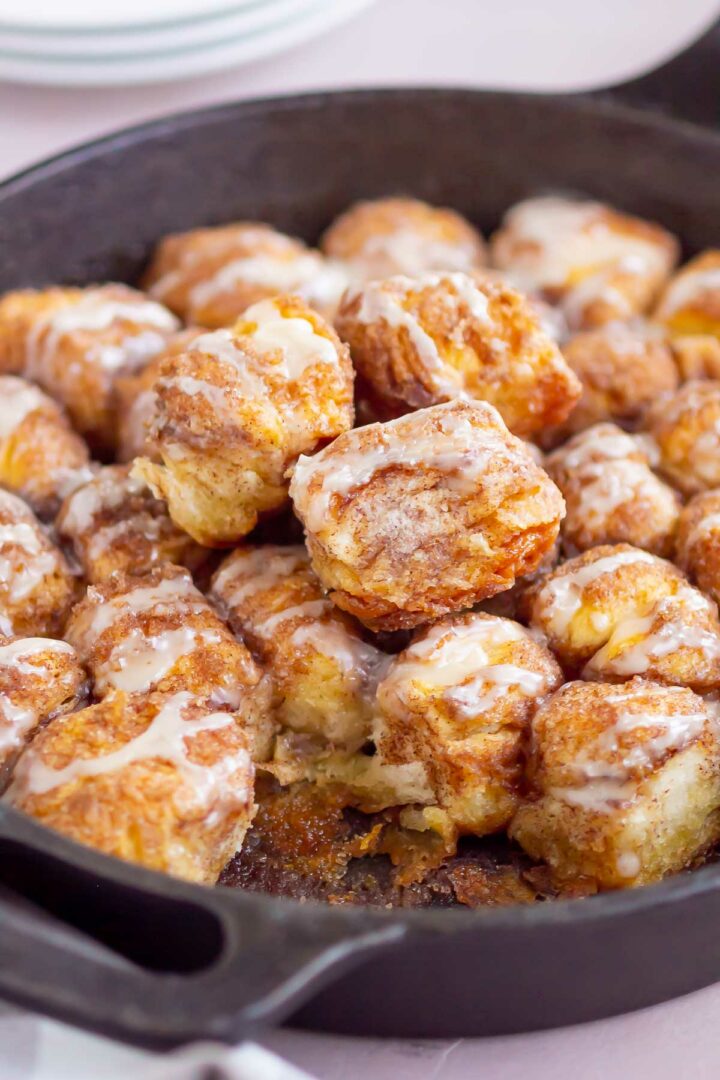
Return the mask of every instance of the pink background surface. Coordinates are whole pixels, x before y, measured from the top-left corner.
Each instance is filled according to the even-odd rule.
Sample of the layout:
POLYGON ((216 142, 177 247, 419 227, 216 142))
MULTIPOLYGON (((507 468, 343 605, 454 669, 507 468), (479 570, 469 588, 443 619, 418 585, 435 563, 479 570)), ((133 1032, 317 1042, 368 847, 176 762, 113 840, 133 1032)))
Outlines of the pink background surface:
MULTIPOLYGON (((600 5, 573 0, 517 0, 503 5, 491 0, 380 0, 350 23, 288 53, 233 71, 174 85, 85 91, 44 89, 0 84, 0 174, 7 174, 57 150, 124 125, 188 107, 244 97, 335 86, 412 83, 571 90, 618 81, 656 65, 700 33, 718 11, 717 0, 606 0, 600 5)), ((262 1044, 322 1080, 469 1080, 571 1079, 575 1080, 701 1078, 720 1076, 720 984, 677 1001, 632 1015, 561 1031, 514 1037, 441 1043, 356 1040, 287 1031, 270 1032, 262 1044)), ((7 1033, 33 1024, 32 1052, 18 1076, 54 1080, 141 1075, 152 1062, 147 1055, 79 1034, 61 1025, 0 1009, 0 1076, 10 1077, 2 1065, 7 1033)))

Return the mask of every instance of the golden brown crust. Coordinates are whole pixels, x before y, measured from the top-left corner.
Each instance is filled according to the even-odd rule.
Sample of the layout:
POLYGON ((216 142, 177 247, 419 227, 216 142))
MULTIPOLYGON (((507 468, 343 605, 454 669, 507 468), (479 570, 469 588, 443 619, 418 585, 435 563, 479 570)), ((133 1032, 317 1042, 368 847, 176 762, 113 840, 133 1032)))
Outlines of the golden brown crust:
POLYGON ((147 573, 155 567, 168 563, 183 565, 191 569, 199 567, 208 553, 172 523, 165 503, 155 498, 149 488, 140 481, 131 477, 129 464, 101 467, 94 477, 65 500, 55 525, 59 537, 70 543, 89 583, 99 583, 117 572, 138 576, 147 573))
POLYGON ((564 362, 556 344, 546 335, 531 304, 512 288, 483 274, 450 273, 428 273, 413 279, 401 277, 371 282, 361 289, 347 292, 335 322, 341 337, 348 342, 366 396, 385 418, 462 396, 489 401, 497 407, 511 431, 522 436, 529 436, 548 426, 562 422, 579 396, 581 387, 564 362))
POLYGON ((533 737, 530 769, 534 796, 518 810, 509 832, 532 856, 547 861, 557 881, 585 880, 606 889, 642 885, 684 868, 720 836, 720 746, 713 717, 702 699, 683 687, 664 687, 637 677, 621 687, 586 682, 566 684, 537 711, 532 722, 533 737))
POLYGON ((296 512, 303 522, 314 569, 336 603, 373 629, 395 629, 422 624, 511 587, 516 578, 533 571, 554 544, 564 509, 562 497, 519 440, 509 434, 496 410, 486 403, 457 401, 408 415, 384 425, 373 425, 344 434, 314 458, 301 458, 292 477, 291 494, 296 512))
POLYGON ((84 442, 72 429, 62 409, 37 387, 25 380, 11 375, 0 376, 0 483, 23 498, 41 518, 50 519, 54 517, 63 498, 91 476, 88 448, 84 442))
POLYGON ((517 204, 506 213, 500 228, 491 239, 492 264, 512 275, 520 287, 530 291, 540 290, 547 299, 560 303, 571 327, 577 329, 594 327, 616 320, 624 320, 648 310, 671 272, 679 254, 679 245, 675 237, 660 226, 620 212, 601 203, 551 196, 529 199, 517 204))
POLYGON ((379 720, 376 735, 380 758, 392 764, 420 763, 427 772, 437 804, 422 814, 429 825, 454 832, 480 835, 505 828, 518 805, 522 770, 521 752, 531 716, 543 698, 562 683, 562 672, 549 650, 517 623, 490 615, 470 613, 444 618, 417 636, 410 647, 395 657, 378 689, 379 720))
POLYGON ((115 694, 96 705, 54 720, 39 733, 20 759, 8 797, 15 806, 70 838, 122 859, 194 881, 211 885, 240 845, 254 813, 252 761, 242 713, 215 712, 184 694, 129 699, 125 694, 115 694))
POLYGON ((160 376, 164 359, 185 353, 196 338, 206 332, 203 328, 192 327, 180 331, 173 335, 167 347, 160 352, 140 371, 134 374, 119 377, 115 382, 114 393, 116 420, 115 446, 117 459, 125 463, 143 455, 151 457, 153 452, 149 431, 154 411, 154 384, 160 376))
POLYGON ((245 646, 238 642, 201 593, 194 586, 188 570, 166 565, 140 578, 116 573, 109 581, 89 588, 84 599, 74 609, 66 629, 66 639, 72 643, 93 677, 95 695, 100 698, 117 691, 133 694, 189 692, 196 700, 235 709, 247 697, 255 697, 259 709, 267 709, 269 686, 245 646))
POLYGON ((523 603, 531 624, 543 632, 567 673, 583 672, 585 679, 621 682, 638 674, 664 683, 689 686, 699 692, 714 690, 720 685, 720 626, 715 605, 689 583, 679 569, 672 564, 627 544, 598 546, 559 566, 530 589, 523 603))
POLYGON ((712 490, 695 496, 682 511, 677 531, 676 562, 716 603, 720 601, 720 491, 712 490))
POLYGON ((564 549, 570 556, 600 545, 625 542, 666 557, 674 552, 674 535, 680 511, 679 494, 653 474, 643 440, 627 434, 613 424, 601 423, 582 431, 546 458, 545 468, 564 496, 567 512, 561 527, 564 549))
POLYGON ((660 298, 654 316, 667 326, 673 336, 682 336, 706 335, 720 338, 720 250, 710 249, 699 254, 684 264, 668 283, 660 298))
POLYGON ((574 335, 561 347, 565 360, 582 384, 582 395, 565 422, 558 427, 543 434, 543 446, 552 447, 597 422, 611 420, 630 430, 637 427, 645 411, 661 394, 675 390, 678 385, 678 373, 673 354, 662 332, 648 324, 636 321, 627 324, 615 323, 574 335))
POLYGON ((212 594, 227 614, 232 629, 242 638, 272 678, 276 694, 275 710, 281 726, 323 737, 330 745, 348 750, 358 749, 370 736, 375 690, 384 655, 361 638, 358 628, 348 616, 334 608, 310 566, 309 556, 303 547, 266 546, 239 548, 225 559, 213 578, 212 594))
POLYGON ((657 444, 660 456, 659 469, 684 495, 691 495, 720 485, 720 381, 691 381, 682 386, 674 394, 661 397, 647 413, 645 426, 657 444))
POLYGON ((239 222, 217 227, 198 229, 166 237, 159 243, 143 279, 143 287, 187 322, 211 328, 231 326, 250 305, 281 293, 302 294, 313 307, 331 316, 347 281, 340 268, 330 263, 318 252, 308 248, 303 242, 279 232, 268 225, 254 222, 239 222))
POLYGON ((85 691, 86 675, 72 647, 66 642, 43 638, 20 638, 13 640, 3 638, 0 644, 0 777, 22 747, 33 735, 38 726, 53 718, 77 707, 85 691))
POLYGON ((347 350, 329 325, 297 297, 282 296, 254 305, 231 331, 223 330, 197 338, 186 353, 163 360, 154 390, 153 446, 163 460, 161 465, 144 458, 136 461, 134 474, 144 480, 158 496, 166 500, 174 522, 205 546, 230 546, 252 530, 260 515, 279 509, 287 500, 286 470, 301 452, 307 452, 350 427, 353 420, 353 373, 347 350))
POLYGON ((675 336, 671 341, 671 346, 674 358, 679 371, 682 382, 698 379, 707 379, 720 380, 720 339, 714 336, 705 334, 675 336))
POLYGON ((0 344, 0 367, 17 371, 39 384, 65 407, 75 428, 95 447, 104 450, 112 448, 114 440, 113 389, 118 376, 138 369, 165 346, 166 340, 179 326, 171 313, 136 290, 119 283, 82 289, 51 289, 35 292, 30 290, 6 296, 0 305, 0 344), (2 361, 3 352, 12 358, 6 365, 2 361))
POLYGON ((486 260, 486 248, 482 236, 468 221, 454 210, 433 206, 420 200, 406 197, 390 197, 355 203, 334 220, 322 237, 320 247, 326 255, 349 264, 351 275, 356 283, 402 274, 414 275, 429 270, 469 270, 484 264, 486 260))
POLYGON ((29 507, 18 497, 0 489, 0 631, 9 636, 59 636, 76 595, 76 582, 61 551, 51 543, 29 507))

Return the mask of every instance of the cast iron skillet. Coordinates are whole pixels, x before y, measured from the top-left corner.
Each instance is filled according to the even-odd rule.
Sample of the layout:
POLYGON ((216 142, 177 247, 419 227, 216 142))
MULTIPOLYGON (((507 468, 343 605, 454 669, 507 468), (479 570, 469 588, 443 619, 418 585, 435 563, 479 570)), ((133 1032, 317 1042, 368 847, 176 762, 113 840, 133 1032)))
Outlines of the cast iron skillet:
MULTIPOLYGON (((192 886, 85 850, 0 804, 0 992, 9 999, 87 1028, 148 1046, 169 1046, 200 1038, 234 1040, 280 1018, 329 1031, 394 1036, 451 1037, 530 1030, 603 1017, 679 995, 720 979, 720 865, 637 891, 526 907, 476 910, 381 911, 302 904, 229 889, 192 886)), ((359 197, 405 192, 460 209, 487 231, 516 199, 544 190, 582 192, 662 222, 682 236, 688 252, 720 242, 720 135, 655 112, 639 112, 601 100, 441 90, 379 90, 244 103, 173 117, 102 140, 31 169, 0 187, 0 287, 135 278, 155 241, 166 232, 243 217, 265 220, 312 240, 336 213, 359 197)), ((692 67, 690 83, 682 60, 632 87, 633 96, 667 91, 668 79, 679 75, 678 93, 707 119, 708 93, 719 92, 711 34, 701 46, 710 64, 692 67), (702 98, 685 92, 705 76, 715 81, 702 98)))

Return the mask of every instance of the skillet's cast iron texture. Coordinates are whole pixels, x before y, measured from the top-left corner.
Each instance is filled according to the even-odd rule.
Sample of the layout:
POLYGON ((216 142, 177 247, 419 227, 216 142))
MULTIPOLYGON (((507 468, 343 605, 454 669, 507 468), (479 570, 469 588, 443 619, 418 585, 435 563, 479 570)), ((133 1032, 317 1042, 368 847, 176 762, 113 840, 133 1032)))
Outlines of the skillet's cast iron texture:
MULTIPOLYGON (((126 865, 75 845, 0 805, 0 991, 6 997, 86 1027, 145 1045, 168 1046, 203 1037, 229 1040, 294 1013, 295 1022, 326 1030, 394 1036, 448 1037, 529 1030, 599 1018, 681 994, 720 979, 720 865, 711 866, 645 890, 527 907, 477 910, 375 911, 295 903, 229 889, 201 889, 126 865)), ((661 222, 682 236, 688 252, 720 243, 720 135, 657 115, 624 110, 601 101, 474 92, 401 90, 315 96, 235 105, 173 118, 118 135, 39 166, 0 187, 0 287, 136 278, 153 243, 166 232, 239 218, 258 218, 312 240, 335 214, 356 198, 403 192, 455 207, 488 231, 506 206, 531 193, 560 190, 588 194, 661 222)))

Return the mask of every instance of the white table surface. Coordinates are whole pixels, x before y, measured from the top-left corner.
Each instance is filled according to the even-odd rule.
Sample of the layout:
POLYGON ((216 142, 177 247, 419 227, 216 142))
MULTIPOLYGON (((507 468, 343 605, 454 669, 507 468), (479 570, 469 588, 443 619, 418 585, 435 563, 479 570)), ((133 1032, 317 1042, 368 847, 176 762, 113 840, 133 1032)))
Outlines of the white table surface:
MULTIPOLYGON (((320 88, 371 85, 433 84, 575 91, 623 80, 661 63, 700 33, 717 13, 719 0, 506 0, 377 0, 377 4, 345 25, 298 49, 241 69, 173 85, 94 90, 55 90, 0 84, 0 176, 85 139, 168 112, 238 98, 320 88)), ((268 1034, 262 1044, 321 1080, 522 1080, 606 1080, 703 1080, 720 1076, 720 984, 671 1003, 628 1016, 560 1031, 502 1038, 434 1043, 344 1039, 283 1030, 268 1034)), ((198 1075, 187 1058, 154 1060, 147 1055, 0 1006, 0 1079, 8 1080, 118 1080, 128 1076, 189 1077, 198 1075)), ((227 1076, 260 1078, 260 1062, 242 1052, 226 1060, 227 1076)))

